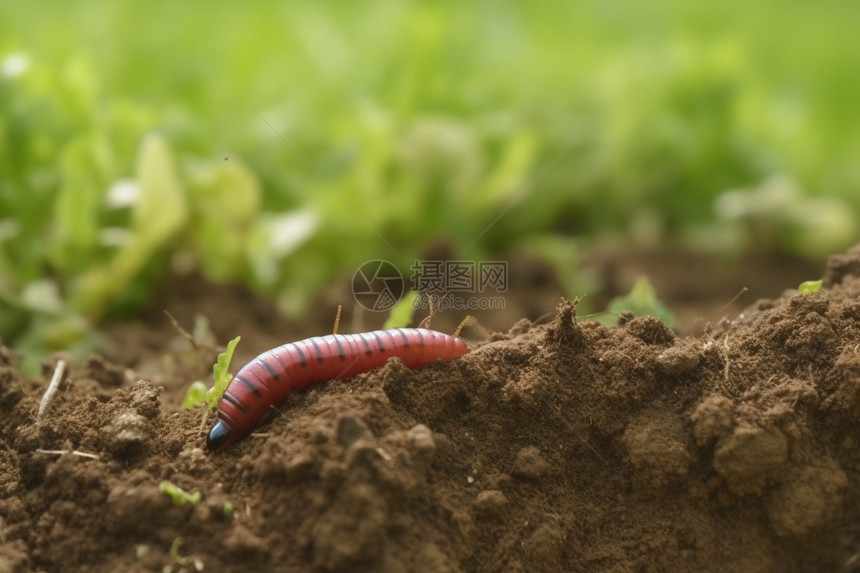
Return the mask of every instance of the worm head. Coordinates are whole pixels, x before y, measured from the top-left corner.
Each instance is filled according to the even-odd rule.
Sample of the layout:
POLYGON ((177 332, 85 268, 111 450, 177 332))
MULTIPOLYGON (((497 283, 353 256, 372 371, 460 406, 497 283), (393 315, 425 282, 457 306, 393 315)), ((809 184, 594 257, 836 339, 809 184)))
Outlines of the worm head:
POLYGON ((210 431, 207 437, 206 444, 208 449, 214 451, 220 450, 228 445, 232 442, 230 429, 223 420, 219 420, 210 431))

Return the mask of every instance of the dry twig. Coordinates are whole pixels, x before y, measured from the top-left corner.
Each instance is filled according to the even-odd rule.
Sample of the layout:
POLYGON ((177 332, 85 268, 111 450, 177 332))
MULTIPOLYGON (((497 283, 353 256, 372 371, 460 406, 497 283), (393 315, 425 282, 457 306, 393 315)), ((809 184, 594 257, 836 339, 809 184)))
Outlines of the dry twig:
POLYGON ((99 459, 99 455, 79 451, 77 450, 54 450, 36 449, 35 452, 40 454, 53 455, 64 455, 70 453, 73 455, 89 459, 99 459))
POLYGON ((37 420, 41 418, 44 413, 47 409, 56 392, 63 377, 66 366, 65 360, 59 359, 56 365, 53 376, 45 393, 41 401, 37 415, 37 420))

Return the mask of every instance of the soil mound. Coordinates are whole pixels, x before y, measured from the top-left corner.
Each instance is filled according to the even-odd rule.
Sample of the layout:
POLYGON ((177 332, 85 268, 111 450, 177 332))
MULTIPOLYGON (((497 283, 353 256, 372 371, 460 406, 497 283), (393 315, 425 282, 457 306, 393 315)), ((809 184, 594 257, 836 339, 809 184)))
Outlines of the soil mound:
POLYGON ((152 382, 96 358, 74 370, 41 419, 35 417, 53 365, 42 380, 27 380, 14 367, 7 348, 0 355, 0 571, 464 571, 860 571, 860 247, 829 260, 822 291, 804 296, 790 290, 777 300, 764 300, 696 337, 681 338, 655 318, 621 315, 617 328, 575 319, 575 302, 562 301, 554 321, 540 326, 521 320, 509 332, 472 345, 472 352, 448 364, 437 363, 413 372, 394 359, 377 371, 348 380, 321 384, 293 395, 258 433, 215 455, 205 452, 202 411, 183 411, 152 382), (198 504, 177 505, 158 488, 163 479, 203 497, 198 504))

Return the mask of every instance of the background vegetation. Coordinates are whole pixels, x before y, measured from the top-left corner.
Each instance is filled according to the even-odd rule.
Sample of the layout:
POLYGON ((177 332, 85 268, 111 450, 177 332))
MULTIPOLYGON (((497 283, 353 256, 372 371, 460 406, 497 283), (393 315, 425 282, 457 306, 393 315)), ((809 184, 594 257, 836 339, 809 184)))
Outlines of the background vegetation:
POLYGON ((22 350, 86 347, 93 343, 91 326, 109 314, 127 311, 142 303, 171 270, 199 268, 211 281, 239 280, 276 299, 285 311, 299 316, 321 286, 367 259, 386 258, 407 269, 425 246, 441 237, 450 241, 463 257, 503 256, 522 249, 553 262, 573 293, 583 288, 571 271, 584 251, 599 241, 650 248, 673 246, 735 254, 752 251, 821 257, 856 241, 860 190, 859 65, 854 31, 860 12, 858 3, 740 2, 703 5, 671 0, 646 4, 611 2, 335 2, 324 5, 296 2, 126 3, 86 0, 78 2, 6 2, 0 6, 0 333, 22 350))

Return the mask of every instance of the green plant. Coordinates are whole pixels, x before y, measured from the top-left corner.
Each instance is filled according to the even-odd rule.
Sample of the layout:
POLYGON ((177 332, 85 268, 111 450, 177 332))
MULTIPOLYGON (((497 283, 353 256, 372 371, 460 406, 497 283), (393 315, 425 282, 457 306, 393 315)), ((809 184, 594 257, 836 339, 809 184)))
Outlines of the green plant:
POLYGON ((178 565, 183 566, 187 565, 191 562, 190 558, 181 556, 180 550, 183 540, 181 537, 176 537, 173 541, 169 550, 169 554, 172 560, 178 565))
POLYGON ((608 312, 616 314, 628 310, 637 316, 653 315, 660 319, 668 326, 672 326, 675 321, 674 315, 668 307, 657 298, 655 289, 646 276, 639 278, 631 290, 627 295, 614 298, 607 306, 608 312))
POLYGON ((187 390, 182 403, 182 408, 192 409, 204 403, 208 404, 207 413, 214 412, 221 397, 232 379, 232 375, 228 370, 236 347, 242 338, 238 336, 228 342, 225 351, 219 354, 213 368, 213 385, 208 389, 202 381, 194 381, 187 390))
POLYGON ((169 496, 175 505, 182 505, 189 503, 196 506, 202 499, 202 495, 198 490, 193 493, 188 493, 169 481, 162 481, 159 485, 159 490, 169 496))
POLYGON ((193 409, 198 406, 205 403, 208 390, 206 384, 200 381, 195 381, 188 388, 182 402, 181 407, 185 409, 193 409))
POLYGON ((854 150, 860 145, 860 119, 850 111, 859 89, 844 79, 860 76, 860 60, 851 57, 860 5, 841 2, 824 7, 796 4, 779 10, 749 1, 707 6, 668 0, 646 9, 601 11, 583 4, 542 1, 505 5, 442 2, 429 6, 377 0, 358 6, 285 3, 261 11, 236 3, 209 7, 206 27, 194 26, 200 13, 187 4, 122 4, 106 19, 93 19, 94 0, 45 7, 39 1, 0 3, 0 285, 0 335, 28 357, 28 369, 55 348, 83 355, 100 344, 93 328, 101 319, 139 309, 172 271, 197 270, 211 280, 240 282, 277 301, 282 311, 301 317, 322 286, 368 259, 385 258, 406 270, 431 242, 444 238, 462 258, 503 257, 522 251, 552 261, 572 297, 594 286, 569 269, 598 240, 657 247, 673 242, 708 250, 782 252, 817 258, 848 245, 860 206, 854 150), (771 212, 762 206, 786 180, 796 189, 771 212), (716 31, 711 22, 727 17, 735 24, 716 31))
POLYGON ((232 379, 232 375, 228 370, 235 349, 242 337, 238 336, 228 342, 225 352, 219 354, 213 369, 214 384, 206 393, 206 398, 209 413, 214 412, 221 397, 232 379))
POLYGON ((387 329, 407 327, 411 322, 417 303, 420 299, 420 293, 412 291, 398 301, 391 310, 388 318, 384 324, 383 328, 387 329))
POLYGON ((823 280, 811 280, 809 281, 805 281, 801 283, 798 288, 800 295, 806 295, 814 293, 819 292, 823 284, 823 280))

